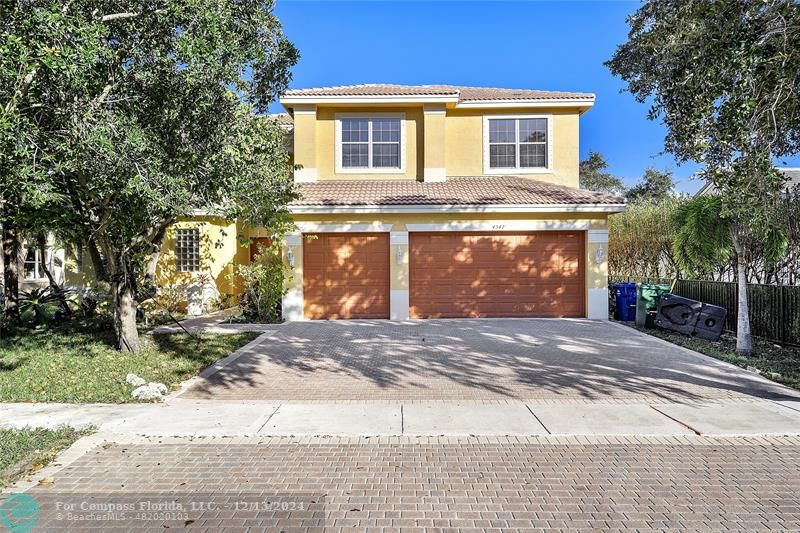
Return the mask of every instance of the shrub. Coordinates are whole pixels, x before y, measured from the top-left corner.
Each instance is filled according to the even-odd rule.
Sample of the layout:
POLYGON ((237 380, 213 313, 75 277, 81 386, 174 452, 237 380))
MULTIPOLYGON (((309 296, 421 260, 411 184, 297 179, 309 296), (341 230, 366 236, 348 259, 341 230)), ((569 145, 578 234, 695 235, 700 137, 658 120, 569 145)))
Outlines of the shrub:
POLYGON ((687 200, 680 198, 668 198, 659 201, 639 200, 631 202, 624 212, 609 217, 608 222, 609 235, 608 246, 608 257, 609 275, 617 277, 641 277, 672 278, 677 276, 679 271, 672 245, 677 229, 674 223, 674 214, 687 200))
POLYGON ((258 254, 253 262, 248 265, 237 265, 234 273, 242 279, 244 286, 244 291, 239 304, 244 316, 253 321, 271 323, 281 322, 281 301, 286 292, 286 282, 291 275, 291 270, 284 264, 280 247, 276 246, 265 247, 259 244, 258 254))
POLYGON ((19 302, 19 309, 21 318, 24 323, 33 323, 37 325, 47 324, 71 315, 71 310, 68 306, 67 299, 74 291, 64 288, 55 288, 49 286, 42 288, 36 288, 26 291, 20 291, 19 302))

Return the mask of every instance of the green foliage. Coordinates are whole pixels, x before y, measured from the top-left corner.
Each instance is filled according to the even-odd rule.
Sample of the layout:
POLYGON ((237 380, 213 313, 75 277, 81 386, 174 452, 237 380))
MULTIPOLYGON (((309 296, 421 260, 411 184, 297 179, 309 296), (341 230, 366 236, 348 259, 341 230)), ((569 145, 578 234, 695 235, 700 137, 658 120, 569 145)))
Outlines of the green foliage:
POLYGON ((19 0, 4 8, 0 40, 0 151, 0 198, 4 199, 3 213, 22 226, 29 220, 42 221, 75 241, 91 240, 104 258, 115 299, 120 346, 136 349, 136 324, 130 324, 146 259, 161 248, 165 228, 179 217, 204 209, 223 217, 266 226, 278 234, 291 224, 285 205, 297 196, 291 177, 292 168, 279 125, 257 118, 287 86, 299 53, 283 34, 272 1, 252 0, 134 0, 123 4, 104 0, 19 0))
POLYGON ((642 180, 624 193, 627 200, 632 201, 641 199, 653 201, 658 201, 667 199, 675 194, 675 182, 672 172, 668 170, 660 171, 651 167, 646 169, 642 180))
POLYGON ((612 276, 625 277, 636 277, 673 278, 678 276, 679 270, 673 251, 673 241, 676 236, 677 228, 674 222, 674 213, 685 205, 685 200, 678 198, 667 198, 659 201, 637 200, 630 203, 623 212, 610 217, 608 221, 609 235, 609 272, 612 276))
POLYGON ((292 271, 283 261, 281 249, 277 246, 264 247, 259 245, 257 258, 249 265, 237 265, 235 274, 243 280, 244 286, 244 291, 240 301, 240 307, 244 316, 248 319, 253 321, 271 323, 277 323, 282 320, 281 311, 281 301, 287 290, 287 281, 291 275, 292 271))
POLYGON ((637 101, 650 105, 649 118, 662 120, 668 129, 664 147, 681 161, 695 160, 708 166, 706 176, 722 194, 722 214, 731 220, 746 222, 757 232, 766 232, 772 207, 784 182, 772 168, 772 158, 800 152, 800 94, 798 90, 797 67, 800 61, 800 4, 792 0, 736 0, 723 2, 671 0, 648 0, 628 19, 630 30, 627 42, 619 47, 607 66, 625 81, 637 101))
POLYGON ((678 228, 673 245, 675 256, 681 267, 693 276, 702 276, 710 271, 719 270, 729 263, 733 249, 733 243, 730 225, 721 218, 722 202, 719 196, 701 196, 683 204, 674 214, 673 222, 678 228))
POLYGON ((192 337, 185 334, 149 335, 142 339, 142 347, 135 357, 123 357, 114 348, 114 335, 107 322, 86 322, 72 321, 51 328, 19 331, 17 335, 0 340, 0 402, 126 403, 135 401, 131 398, 131 387, 124 381, 127 373, 135 373, 148 381, 165 383, 171 390, 204 368, 254 339, 258 335, 249 333, 230 335, 203 334, 192 337))
POLYGON ((722 198, 717 195, 699 196, 685 203, 675 213, 673 223, 678 229, 673 245, 675 256, 679 265, 692 276, 701 278, 708 277, 711 272, 727 270, 733 258, 736 244, 742 249, 743 257, 751 269, 760 264, 768 267, 775 264, 785 254, 787 246, 786 231, 787 222, 783 215, 784 211, 774 208, 771 212, 772 218, 767 228, 757 234, 749 230, 749 225, 737 223, 725 218, 722 198))
MULTIPOLYGON (((0 26, 0 222, 11 219, 21 228, 34 227, 41 223, 36 210, 44 209, 64 198, 51 184, 51 172, 58 162, 49 144, 56 139, 58 128, 53 115, 53 105, 68 105, 65 86, 82 83, 92 72, 102 40, 100 26, 92 27, 83 15, 67 16, 67 9, 61 1, 6 1, 0 12, 2 19, 0 26)), ((56 209, 48 209, 54 221, 61 217, 56 209)))
POLYGON ((599 192, 603 192, 618 195, 624 194, 625 187, 621 179, 605 171, 608 165, 601 153, 594 152, 590 152, 586 160, 580 161, 579 172, 579 178, 580 188, 599 192))
POLYGON ((50 286, 42 288, 33 288, 27 291, 20 291, 19 308, 21 318, 24 323, 32 323, 38 325, 43 325, 65 316, 71 313, 71 309, 64 309, 68 305, 67 300, 73 293, 72 289, 62 288, 54 288, 50 286))

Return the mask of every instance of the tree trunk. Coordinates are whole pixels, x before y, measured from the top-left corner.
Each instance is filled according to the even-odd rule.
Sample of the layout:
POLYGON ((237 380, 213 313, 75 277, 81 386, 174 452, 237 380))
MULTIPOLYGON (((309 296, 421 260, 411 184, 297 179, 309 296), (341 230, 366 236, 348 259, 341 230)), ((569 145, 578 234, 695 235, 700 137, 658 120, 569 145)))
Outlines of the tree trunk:
POLYGON ((752 338, 750 326, 748 297, 747 292, 746 259, 743 246, 734 234, 733 242, 736 253, 737 281, 738 292, 737 311, 737 329, 736 352, 747 356, 752 353, 752 338))
POLYGON ((146 264, 146 270, 144 274, 144 279, 155 288, 156 282, 157 267, 160 256, 161 249, 167 232, 168 224, 163 224, 154 238, 153 243, 155 250, 149 258, 146 264))
POLYGON ((136 317, 138 304, 136 298, 136 283, 135 272, 130 263, 124 260, 118 260, 118 267, 111 280, 111 289, 114 301, 114 321, 118 350, 125 352, 134 352, 138 350, 140 344, 136 322, 136 317))
POLYGON ((93 238, 89 238, 87 242, 87 248, 93 265, 96 281, 101 282, 109 282, 110 280, 103 258, 98 248, 97 244, 93 238))
POLYGON ((3 278, 5 307, 4 312, 6 320, 12 325, 19 324, 21 320, 19 312, 19 258, 21 247, 18 231, 15 223, 7 220, 3 223, 2 232, 2 249, 4 264, 3 278))

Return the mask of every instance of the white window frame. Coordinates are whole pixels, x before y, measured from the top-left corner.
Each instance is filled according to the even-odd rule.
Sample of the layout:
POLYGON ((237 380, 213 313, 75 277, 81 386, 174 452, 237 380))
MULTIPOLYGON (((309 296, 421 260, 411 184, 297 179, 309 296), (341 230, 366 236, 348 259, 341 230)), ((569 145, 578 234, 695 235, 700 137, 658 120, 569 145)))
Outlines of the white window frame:
POLYGON ((483 116, 483 160, 484 174, 489 175, 503 175, 536 174, 553 173, 553 125, 552 114, 517 114, 511 115, 491 114, 483 116), (491 168, 490 163, 489 134, 489 121, 496 119, 545 119, 547 124, 546 129, 547 134, 546 145, 546 152, 547 166, 530 168, 526 167, 519 167, 519 122, 516 122, 516 138, 515 145, 516 167, 500 168, 491 168))
POLYGON ((26 281, 38 281, 47 279, 43 267, 46 263, 48 270, 53 271, 53 253, 49 248, 46 252, 45 258, 42 258, 41 250, 38 248, 29 248, 25 250, 25 257, 23 261, 22 278, 26 281), (26 270, 26 266, 28 263, 27 254, 34 251, 34 267, 32 276, 28 276, 26 270))
POLYGON ((399 112, 394 113, 335 113, 335 169, 336 173, 347 174, 405 174, 406 170, 406 126, 405 113, 399 112), (342 162, 342 119, 380 119, 382 118, 389 118, 400 119, 400 167, 389 168, 385 167, 376 168, 372 166, 372 144, 371 135, 372 126, 370 122, 370 131, 368 143, 368 157, 369 167, 343 167, 342 162))

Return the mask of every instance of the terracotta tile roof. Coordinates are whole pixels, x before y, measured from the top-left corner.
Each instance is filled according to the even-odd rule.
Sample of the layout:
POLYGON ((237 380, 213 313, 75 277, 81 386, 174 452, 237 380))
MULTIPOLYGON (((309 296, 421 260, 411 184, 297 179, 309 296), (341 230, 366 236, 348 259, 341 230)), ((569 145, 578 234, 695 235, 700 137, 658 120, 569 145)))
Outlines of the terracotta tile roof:
POLYGON ((525 205, 624 204, 624 199, 607 194, 555 185, 531 179, 512 176, 483 176, 479 177, 452 177, 441 183, 428 183, 406 180, 329 180, 300 184, 301 198, 291 203, 291 207, 310 206, 375 206, 398 205, 525 205))
POLYGON ((287 97, 300 96, 448 96, 457 97, 459 102, 466 102, 480 100, 536 100, 581 99, 593 99, 594 95, 590 93, 566 92, 519 89, 495 88, 441 85, 420 85, 416 86, 391 84, 362 84, 358 85, 298 89, 288 90, 283 96, 287 97))

